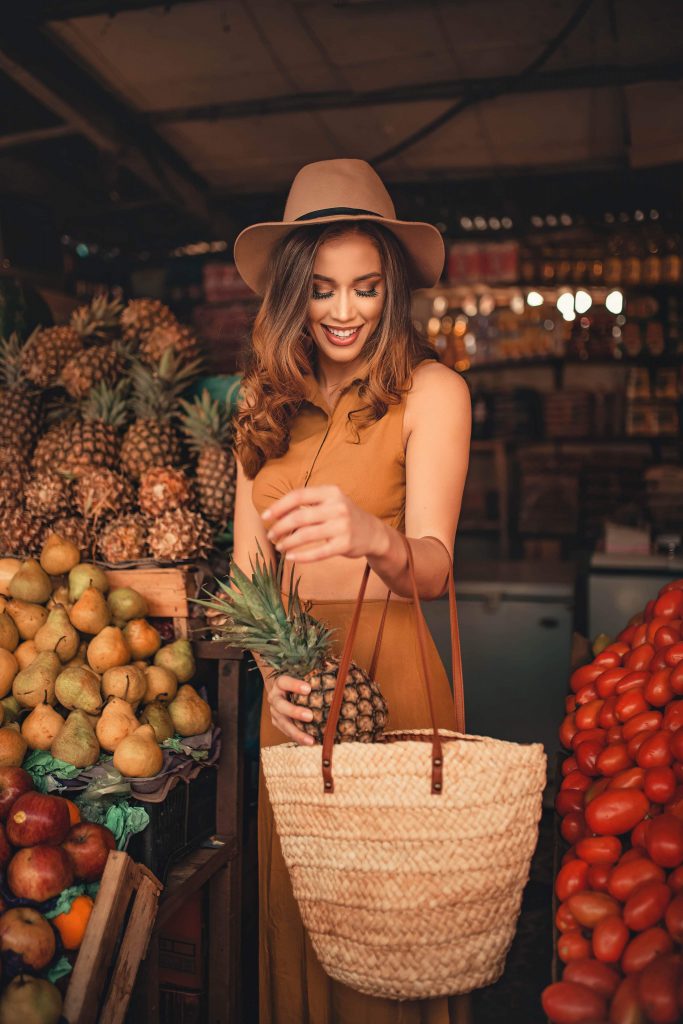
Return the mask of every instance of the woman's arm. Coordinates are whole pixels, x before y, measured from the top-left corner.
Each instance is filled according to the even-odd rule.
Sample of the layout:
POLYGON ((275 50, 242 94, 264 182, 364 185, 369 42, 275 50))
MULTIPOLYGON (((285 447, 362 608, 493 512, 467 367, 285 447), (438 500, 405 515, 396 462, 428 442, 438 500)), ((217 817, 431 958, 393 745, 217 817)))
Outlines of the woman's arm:
MULTIPOLYGON (((414 374, 405 412, 410 430, 406 452, 406 499, 405 532, 412 549, 419 594, 426 599, 438 597, 445 591, 448 577, 448 551, 452 553, 468 467, 471 430, 471 399, 467 384, 461 376, 442 364, 429 363, 420 367, 414 374)), ((375 541, 367 557, 371 567, 392 591, 402 596, 412 595, 404 545, 396 529, 380 522, 375 541)))

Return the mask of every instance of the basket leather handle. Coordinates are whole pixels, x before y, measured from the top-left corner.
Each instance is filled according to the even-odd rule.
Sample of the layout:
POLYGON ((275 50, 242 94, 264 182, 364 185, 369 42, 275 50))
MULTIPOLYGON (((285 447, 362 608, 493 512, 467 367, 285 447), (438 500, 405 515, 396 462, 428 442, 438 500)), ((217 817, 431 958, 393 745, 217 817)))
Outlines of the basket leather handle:
MULTIPOLYGON (((322 772, 325 793, 334 793, 334 781, 332 773, 332 753, 343 696, 345 681, 351 661, 352 647, 355 639, 371 565, 366 563, 353 614, 340 659, 335 688, 324 732, 322 750, 322 772)), ((440 737, 436 723, 427 661, 427 628, 420 601, 411 547, 406 537, 400 534, 406 549, 411 586, 416 614, 417 637, 425 684, 432 728, 432 793, 439 794, 443 787, 443 756, 440 737)), ((450 618, 454 701, 457 731, 464 732, 464 696, 452 559, 449 554, 449 612, 450 618)), ((376 664, 389 598, 388 594, 372 659, 373 671, 376 664)))

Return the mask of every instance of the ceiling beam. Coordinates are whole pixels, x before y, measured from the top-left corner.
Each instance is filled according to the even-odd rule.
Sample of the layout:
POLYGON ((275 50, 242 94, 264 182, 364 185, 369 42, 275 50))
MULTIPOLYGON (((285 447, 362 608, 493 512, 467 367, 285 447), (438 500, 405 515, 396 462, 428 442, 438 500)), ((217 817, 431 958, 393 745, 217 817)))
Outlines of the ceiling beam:
POLYGON ((72 136, 78 133, 73 126, 65 124, 28 130, 0 135, 0 152, 58 138, 72 136))
POLYGON ((340 90, 315 93, 300 93, 257 99, 156 110, 146 116, 155 125, 176 122, 234 119, 291 113, 437 100, 451 100, 458 97, 477 99, 490 97, 494 93, 526 93, 633 85, 642 82, 675 81, 683 78, 683 60, 666 64, 584 67, 539 73, 521 82, 514 76, 457 79, 413 84, 363 92, 340 90))
POLYGON ((208 186, 177 152, 148 125, 144 118, 108 91, 66 52, 26 19, 23 10, 4 22, 0 40, 0 69, 73 129, 85 136, 97 149, 112 154, 115 160, 129 168, 157 194, 189 212, 203 225, 211 222, 207 200, 208 186))
POLYGON ((50 22, 64 21, 76 18, 101 15, 113 17, 120 13, 153 9, 169 10, 175 7, 193 3, 206 2, 206 0, 108 0, 107 0, 21 0, 25 11, 37 22, 50 22))

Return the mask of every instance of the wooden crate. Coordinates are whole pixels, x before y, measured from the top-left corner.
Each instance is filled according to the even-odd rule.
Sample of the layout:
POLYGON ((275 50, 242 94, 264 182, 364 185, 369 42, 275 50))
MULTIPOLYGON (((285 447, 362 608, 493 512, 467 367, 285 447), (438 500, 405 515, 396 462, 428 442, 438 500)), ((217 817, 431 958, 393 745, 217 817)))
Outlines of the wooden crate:
POLYGON ((144 958, 156 918, 158 902, 163 886, 147 868, 134 862, 125 852, 113 851, 109 855, 95 903, 70 979, 64 1002, 63 1017, 70 1024, 123 1024, 140 963, 144 958))
POLYGON ((197 596, 209 574, 208 567, 202 564, 168 568, 148 567, 113 569, 107 569, 106 573, 111 588, 130 587, 144 596, 148 604, 150 616, 173 619, 176 638, 187 638, 189 633, 189 620, 198 616, 196 607, 188 599, 197 596))

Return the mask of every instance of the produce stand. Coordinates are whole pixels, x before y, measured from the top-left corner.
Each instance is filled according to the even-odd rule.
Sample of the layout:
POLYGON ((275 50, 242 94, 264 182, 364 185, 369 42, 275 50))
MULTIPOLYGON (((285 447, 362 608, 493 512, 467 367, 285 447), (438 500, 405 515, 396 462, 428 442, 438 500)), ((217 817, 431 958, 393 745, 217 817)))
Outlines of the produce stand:
POLYGON ((198 594, 208 574, 207 569, 204 565, 185 565, 174 567, 161 567, 153 565, 148 567, 131 567, 106 570, 111 587, 132 587, 147 600, 150 616, 157 618, 172 618, 175 637, 187 639, 191 630, 191 607, 188 600, 198 594))

